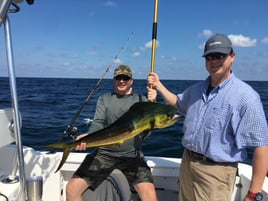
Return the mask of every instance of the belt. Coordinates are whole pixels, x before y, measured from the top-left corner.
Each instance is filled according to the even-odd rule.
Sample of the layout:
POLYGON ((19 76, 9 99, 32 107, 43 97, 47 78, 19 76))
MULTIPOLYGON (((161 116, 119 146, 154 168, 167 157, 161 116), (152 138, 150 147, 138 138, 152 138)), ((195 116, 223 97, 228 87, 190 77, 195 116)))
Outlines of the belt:
POLYGON ((238 167, 238 163, 236 162, 217 162, 199 153, 186 149, 186 152, 187 150, 190 156, 190 158, 197 160, 199 160, 209 162, 214 164, 225 165, 235 167, 237 168, 238 167))
POLYGON ((209 158, 201 154, 187 149, 187 151, 188 151, 191 158, 199 160, 206 161, 212 163, 218 163, 209 158))

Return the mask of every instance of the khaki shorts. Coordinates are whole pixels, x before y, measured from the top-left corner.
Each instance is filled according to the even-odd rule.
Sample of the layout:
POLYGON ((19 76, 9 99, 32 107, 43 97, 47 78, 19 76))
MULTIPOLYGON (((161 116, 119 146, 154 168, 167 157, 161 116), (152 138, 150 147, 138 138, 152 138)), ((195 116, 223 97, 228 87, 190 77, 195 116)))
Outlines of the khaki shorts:
POLYGON ((195 154, 188 150, 186 148, 183 154, 182 163, 180 169, 180 175, 179 182, 180 186, 179 191, 179 201, 230 201, 232 194, 237 172, 237 163, 218 163, 204 157, 199 157, 195 154))
POLYGON ((127 179, 130 184, 135 184, 144 182, 148 182, 153 183, 152 174, 148 165, 143 157, 115 157, 99 154, 88 154, 80 166, 74 174, 73 178, 77 177, 82 178, 87 181, 90 187, 88 187, 92 190, 96 189, 98 185, 102 183, 111 173, 115 169, 119 169, 125 175, 127 179))

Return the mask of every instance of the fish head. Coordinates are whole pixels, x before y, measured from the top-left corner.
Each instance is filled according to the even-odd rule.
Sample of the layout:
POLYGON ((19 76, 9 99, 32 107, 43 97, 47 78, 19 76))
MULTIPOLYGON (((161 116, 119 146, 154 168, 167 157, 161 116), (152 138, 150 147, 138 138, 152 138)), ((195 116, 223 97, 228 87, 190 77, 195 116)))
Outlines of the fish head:
POLYGON ((150 130, 156 128, 165 128, 170 126, 177 122, 179 120, 180 116, 176 114, 177 112, 177 108, 173 106, 165 104, 153 102, 140 102, 135 104, 131 107, 130 112, 134 117, 135 115, 136 124, 140 125, 135 127, 146 127, 150 129, 150 130))
POLYGON ((165 104, 154 102, 139 102, 132 105, 132 106, 127 113, 121 117, 122 122, 120 123, 124 124, 127 120, 131 119, 132 124, 133 123, 137 133, 141 131, 148 130, 165 128, 170 126, 177 122, 179 120, 180 116, 176 114, 177 112, 177 108, 173 106, 165 104))
POLYGON ((178 121, 180 117, 177 113, 177 108, 174 107, 170 105, 160 104, 161 103, 156 103, 154 111, 154 117, 153 122, 154 120, 153 127, 156 128, 165 128, 170 126, 174 124, 178 121))

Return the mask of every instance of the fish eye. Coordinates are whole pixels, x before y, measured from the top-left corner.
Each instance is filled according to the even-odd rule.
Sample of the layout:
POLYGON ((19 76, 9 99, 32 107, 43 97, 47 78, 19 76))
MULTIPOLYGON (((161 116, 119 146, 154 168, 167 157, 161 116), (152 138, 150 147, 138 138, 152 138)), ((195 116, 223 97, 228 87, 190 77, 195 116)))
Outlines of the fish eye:
POLYGON ((172 112, 168 112, 167 115, 168 118, 171 119, 173 118, 174 114, 172 112))

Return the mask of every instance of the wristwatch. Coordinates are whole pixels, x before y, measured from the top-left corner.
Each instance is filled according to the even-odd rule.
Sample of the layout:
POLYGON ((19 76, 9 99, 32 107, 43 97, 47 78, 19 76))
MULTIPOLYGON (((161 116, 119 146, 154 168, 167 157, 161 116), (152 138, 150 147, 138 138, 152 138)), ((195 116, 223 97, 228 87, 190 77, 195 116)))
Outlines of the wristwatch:
POLYGON ((263 194, 261 192, 255 193, 254 193, 250 191, 249 190, 247 195, 252 199, 256 201, 262 201, 263 199, 263 194))

